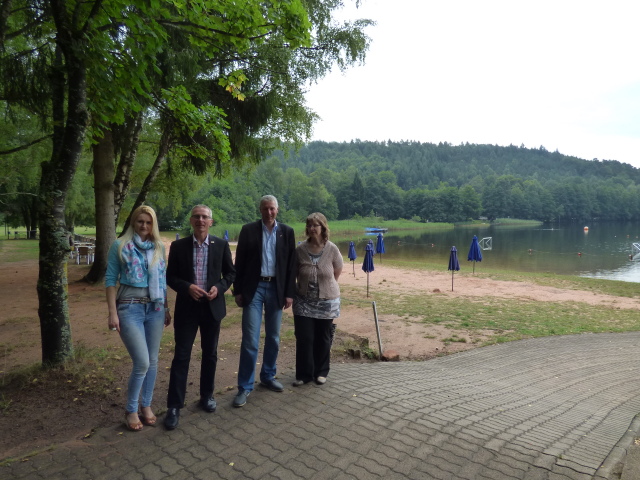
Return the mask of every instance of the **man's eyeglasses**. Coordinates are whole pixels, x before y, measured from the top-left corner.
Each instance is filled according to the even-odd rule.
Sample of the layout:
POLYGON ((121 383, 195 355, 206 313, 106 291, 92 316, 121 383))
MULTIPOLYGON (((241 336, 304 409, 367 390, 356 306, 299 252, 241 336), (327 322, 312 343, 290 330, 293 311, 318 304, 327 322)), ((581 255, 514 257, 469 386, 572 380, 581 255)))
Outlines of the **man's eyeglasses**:
POLYGON ((197 220, 201 220, 199 219, 205 220, 209 219, 212 217, 205 215, 191 215, 191 218, 197 220))

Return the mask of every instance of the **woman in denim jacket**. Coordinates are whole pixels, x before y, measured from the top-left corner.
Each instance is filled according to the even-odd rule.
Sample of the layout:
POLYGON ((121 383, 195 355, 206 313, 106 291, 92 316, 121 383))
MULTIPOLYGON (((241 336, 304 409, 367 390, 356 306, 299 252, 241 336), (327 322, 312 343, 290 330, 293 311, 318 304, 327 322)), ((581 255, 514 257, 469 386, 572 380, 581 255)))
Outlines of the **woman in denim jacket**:
POLYGON ((296 379, 292 386, 299 386, 314 380, 319 385, 325 384, 330 366, 330 352, 334 327, 333 320, 340 315, 340 290, 337 282, 343 267, 343 258, 336 245, 329 241, 329 230, 326 218, 323 214, 316 212, 307 216, 305 233, 308 239, 296 248, 296 294, 293 305, 294 321, 296 341, 296 379))
POLYGON ((131 214, 131 222, 124 235, 113 243, 109 251, 105 280, 108 309, 108 327, 112 330, 117 330, 132 359, 133 367, 128 383, 127 403, 125 417, 125 424, 129 430, 140 431, 144 425, 154 425, 156 421, 151 405, 156 378, 159 348, 164 326, 169 325, 171 321, 166 294, 166 273, 165 250, 159 232, 156 215, 153 209, 147 206, 140 206, 131 214), (142 404, 140 415, 138 406, 140 395, 142 404), (119 281, 119 289, 115 287, 119 281))

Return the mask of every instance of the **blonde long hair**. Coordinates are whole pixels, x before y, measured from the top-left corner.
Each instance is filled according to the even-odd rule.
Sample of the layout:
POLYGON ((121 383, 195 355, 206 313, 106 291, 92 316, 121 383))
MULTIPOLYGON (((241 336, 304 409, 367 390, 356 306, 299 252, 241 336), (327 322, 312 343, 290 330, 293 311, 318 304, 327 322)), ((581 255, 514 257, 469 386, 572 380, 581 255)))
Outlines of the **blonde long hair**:
POLYGON ((122 258, 122 250, 126 244, 132 240, 135 233, 134 225, 137 219, 140 214, 148 214, 152 220, 152 227, 149 240, 154 243, 154 253, 152 259, 151 265, 155 265, 161 258, 165 259, 165 251, 164 244, 161 239, 159 231, 156 213, 151 207, 145 205, 141 205, 132 212, 130 222, 127 229, 120 239, 120 244, 118 249, 119 257, 122 258))

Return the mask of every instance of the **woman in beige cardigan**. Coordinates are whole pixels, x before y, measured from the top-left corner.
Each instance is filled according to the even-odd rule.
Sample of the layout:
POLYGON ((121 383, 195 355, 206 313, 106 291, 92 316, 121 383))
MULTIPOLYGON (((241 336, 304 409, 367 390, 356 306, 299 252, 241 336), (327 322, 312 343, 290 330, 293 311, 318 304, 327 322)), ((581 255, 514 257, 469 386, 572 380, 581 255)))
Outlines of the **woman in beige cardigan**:
POLYGON ((329 231, 325 215, 316 212, 307 216, 305 233, 308 238, 296 248, 296 294, 293 305, 296 345, 296 379, 292 386, 300 386, 314 380, 319 386, 325 383, 329 371, 333 321, 340 313, 340 290, 337 281, 343 267, 343 258, 336 245, 329 241, 329 231))

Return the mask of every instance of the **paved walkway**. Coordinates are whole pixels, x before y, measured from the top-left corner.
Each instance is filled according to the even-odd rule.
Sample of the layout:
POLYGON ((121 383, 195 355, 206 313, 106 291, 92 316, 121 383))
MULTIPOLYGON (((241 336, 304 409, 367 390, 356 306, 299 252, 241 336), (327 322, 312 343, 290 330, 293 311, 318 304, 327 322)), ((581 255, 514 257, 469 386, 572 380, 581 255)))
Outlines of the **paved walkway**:
MULTIPOLYGON (((88 440, 71 442, 0 470, 0 479, 120 479, 124 480, 187 479, 400 479, 568 479, 617 478, 610 473, 634 435, 628 430, 640 407, 640 332, 624 334, 590 334, 527 340, 477 349, 425 362, 334 365, 326 386, 289 387, 282 395, 257 388, 243 409, 231 408, 233 392, 218 397, 219 407, 215 414, 204 413, 193 405, 183 411, 180 427, 171 433, 158 426, 136 433, 124 431, 120 425, 100 430, 88 440)), ((292 378, 282 378, 289 386, 292 378)))

